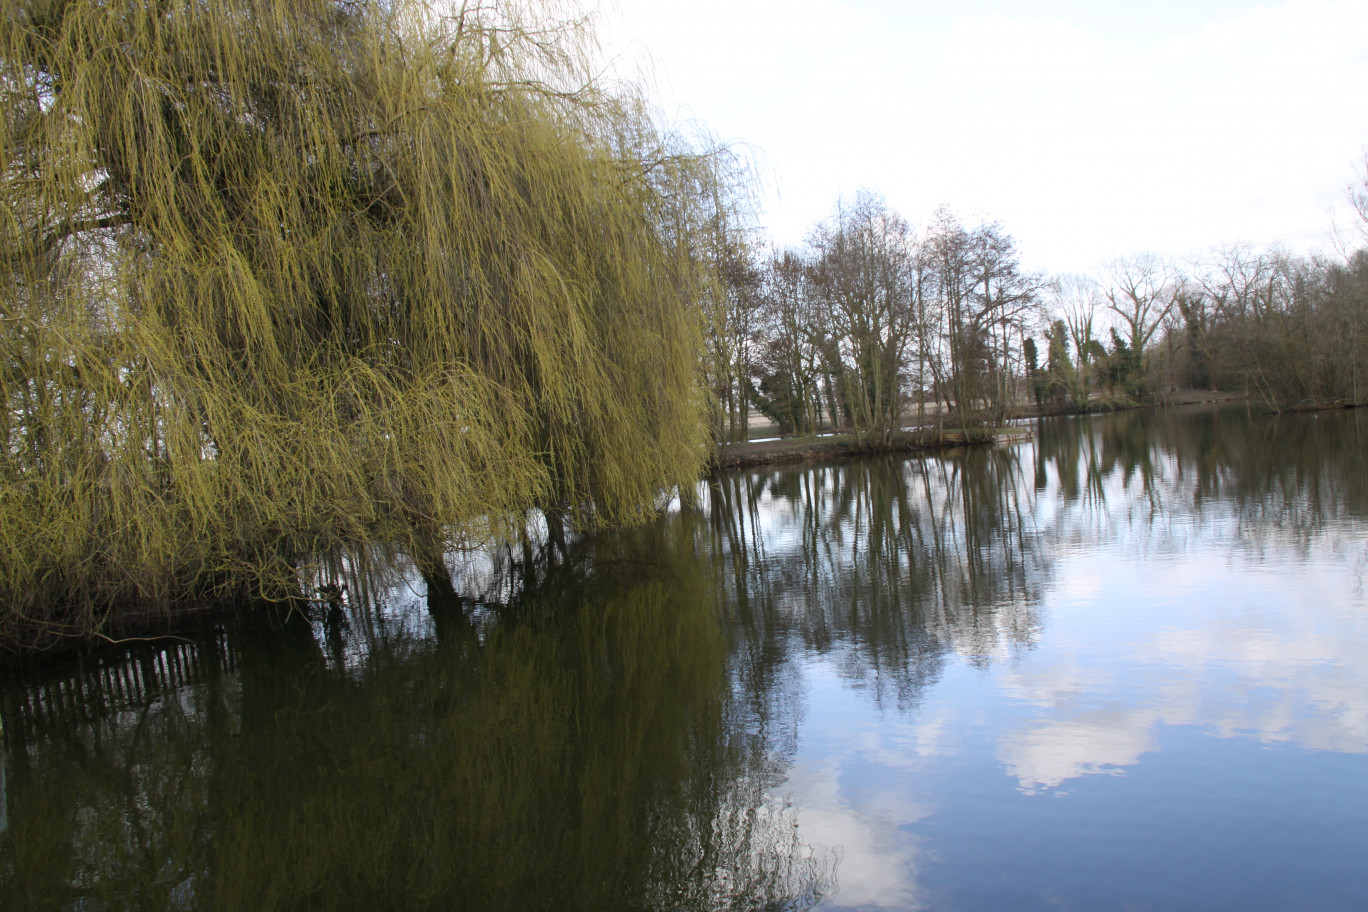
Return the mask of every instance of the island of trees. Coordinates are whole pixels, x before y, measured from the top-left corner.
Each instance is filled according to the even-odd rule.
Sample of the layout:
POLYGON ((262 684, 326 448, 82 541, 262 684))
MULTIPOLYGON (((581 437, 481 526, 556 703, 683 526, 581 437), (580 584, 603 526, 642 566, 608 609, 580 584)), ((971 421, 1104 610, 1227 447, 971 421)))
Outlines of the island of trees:
POLYGON ((746 439, 754 410, 796 435, 837 428, 872 450, 909 427, 988 427, 1026 408, 1085 409, 1143 403, 1178 389, 1238 390, 1274 409, 1366 401, 1368 254, 1318 259, 1232 248, 1182 268, 1145 255, 1119 261, 1099 279, 1029 274, 1002 225, 966 225, 944 208, 917 229, 871 192, 839 205, 802 250, 773 250, 748 226, 746 173, 724 147, 660 125, 634 90, 594 83, 588 32, 514 3, 453 5, 444 15, 416 0, 12 1, 0 12, 0 393, 7 411, 0 470, 0 642, 11 651, 111 636, 194 605, 288 600, 299 592, 301 568, 345 550, 407 553, 435 589, 448 588, 447 549, 513 537, 534 511, 552 525, 631 523, 694 482, 724 444, 746 439))
MULTIPOLYGON (((845 429, 874 445, 904 427, 989 427, 1012 415, 1115 409, 1214 392, 1247 396, 1270 411, 1361 405, 1368 401, 1368 249, 1347 247, 1333 255, 1302 256, 1244 246, 1223 247, 1185 263, 1145 254, 1117 258, 1097 276, 1032 274, 1023 270, 1013 239, 997 222, 968 227, 943 207, 918 231, 871 192, 863 191, 813 230, 805 249, 754 253, 727 267, 728 293, 708 322, 718 440, 745 440, 753 408, 789 433, 808 434, 825 429, 845 429)), ((1350 194, 1364 227, 1368 227, 1368 169, 1363 189, 1350 194)))

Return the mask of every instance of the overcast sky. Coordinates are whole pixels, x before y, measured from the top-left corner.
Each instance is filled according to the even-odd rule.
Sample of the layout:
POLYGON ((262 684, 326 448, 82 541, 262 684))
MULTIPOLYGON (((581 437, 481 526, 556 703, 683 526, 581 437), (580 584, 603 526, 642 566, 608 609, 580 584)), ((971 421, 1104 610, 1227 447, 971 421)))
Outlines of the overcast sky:
POLYGON ((1368 143, 1368 1, 1306 0, 1262 5, 1234 0, 1162 0, 1136 5, 1060 0, 1045 2, 880 0, 600 0, 598 29, 605 54, 622 73, 649 71, 651 90, 667 121, 699 121, 721 140, 746 144, 763 171, 762 222, 776 242, 797 244, 841 197, 868 186, 916 225, 944 202, 969 222, 996 218, 1018 240, 1026 267, 1050 272, 1087 271, 1115 256, 1148 251, 1174 256, 1197 255, 1223 242, 1328 247, 1331 208, 1350 222, 1345 196, 1368 143))

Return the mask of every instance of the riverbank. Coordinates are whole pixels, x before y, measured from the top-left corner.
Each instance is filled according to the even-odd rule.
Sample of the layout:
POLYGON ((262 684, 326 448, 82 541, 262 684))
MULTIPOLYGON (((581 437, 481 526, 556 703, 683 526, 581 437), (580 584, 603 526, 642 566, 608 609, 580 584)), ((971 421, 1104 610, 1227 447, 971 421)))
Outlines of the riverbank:
POLYGON ((1247 393, 1200 390, 1177 390, 1156 396, 1152 401, 1138 402, 1123 398, 1094 397, 1083 407, 1071 404, 1037 406, 1027 405, 1013 409, 1008 416, 1013 420, 1104 413, 1145 408, 1220 403, 1248 402, 1252 399, 1247 393))
POLYGON ((814 436, 769 438, 751 442, 727 444, 720 447, 712 472, 771 465, 799 464, 880 454, 905 454, 936 451, 962 446, 1030 440, 1031 432, 1027 427, 946 429, 926 428, 898 432, 886 441, 862 441, 854 434, 831 434, 814 436))
POLYGON ((1135 409, 1173 407, 1206 404, 1228 404, 1245 403, 1255 409, 1268 414, 1321 412, 1364 407, 1367 403, 1346 398, 1324 399, 1307 399, 1295 402, 1270 402, 1248 393, 1198 390, 1179 390, 1157 395, 1153 401, 1137 402, 1124 399, 1092 399, 1084 408, 1070 405, 1054 407, 1025 406, 1012 411, 1009 416, 1012 420, 1103 413, 1135 409))
MULTIPOLYGON (((879 454, 905 454, 936 451, 954 447, 999 442, 1018 442, 1031 439, 1033 433, 1025 427, 953 429, 922 428, 899 432, 886 442, 861 441, 852 433, 831 433, 794 437, 766 436, 759 440, 721 445, 711 472, 770 465, 801 464, 879 454)), ((1252 401, 1246 393, 1202 390, 1177 390, 1160 396, 1149 402, 1135 402, 1123 399, 1094 399, 1086 408, 1026 405, 1012 410, 1008 416, 1011 421, 1048 417, 1072 416, 1148 408, 1252 401)))

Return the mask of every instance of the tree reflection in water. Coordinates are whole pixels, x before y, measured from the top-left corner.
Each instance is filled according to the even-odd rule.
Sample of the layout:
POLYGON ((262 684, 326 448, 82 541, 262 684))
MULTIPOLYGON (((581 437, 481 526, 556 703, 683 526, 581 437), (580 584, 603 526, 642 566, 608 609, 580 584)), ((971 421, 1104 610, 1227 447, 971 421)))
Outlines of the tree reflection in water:
POLYGON ((709 486, 709 550, 718 556, 724 601, 744 607, 735 615, 742 641, 768 638, 769 647, 754 650, 757 657, 785 657, 791 645, 817 653, 838 652, 844 673, 883 699, 911 706, 928 682, 936 679, 945 654, 952 651, 985 663, 1011 645, 1029 645, 1039 624, 1029 607, 1035 602, 1044 561, 1030 521, 1016 452, 1003 448, 979 448, 950 459, 870 460, 801 471, 784 470, 733 474, 709 486))
POLYGON ((697 498, 636 530, 576 536, 546 517, 533 517, 526 540, 495 551, 451 556, 462 599, 425 591, 399 554, 342 555, 321 563, 323 575, 348 587, 345 599, 265 632, 243 622, 212 629, 186 643, 134 645, 0 686, 5 742, 0 831, 0 905, 4 908, 337 908, 796 909, 814 905, 837 888, 841 847, 803 829, 785 797, 804 715, 803 663, 819 657, 884 708, 912 712, 954 657, 981 666, 1035 645, 1045 629, 1039 610, 1065 553, 1104 541, 1129 553, 1182 551, 1197 534, 1241 549, 1342 547, 1368 512, 1368 422, 1360 414, 1256 420, 1238 410, 1208 409, 1042 421, 1034 445, 730 474, 700 487, 697 498))
MULTIPOLYGON (((414 637, 379 613, 351 620, 348 636, 367 639, 361 662, 334 663, 308 623, 295 622, 263 635, 234 627, 226 638, 233 667, 210 663, 190 679, 164 689, 150 675, 140 701, 122 703, 97 674, 68 673, 60 687, 79 679, 92 710, 34 712, 36 697, 7 715, 11 827, 0 839, 0 896, 6 909, 118 907, 239 908, 802 908, 831 890, 834 861, 801 843, 789 809, 770 790, 782 777, 783 759, 761 732, 769 695, 735 693, 728 672, 728 644, 706 568, 686 544, 692 520, 675 520, 654 532, 600 538, 592 572, 575 565, 551 570, 506 606, 437 606, 436 636, 414 637)), ((123 663, 164 662, 162 651, 128 649, 123 663)))

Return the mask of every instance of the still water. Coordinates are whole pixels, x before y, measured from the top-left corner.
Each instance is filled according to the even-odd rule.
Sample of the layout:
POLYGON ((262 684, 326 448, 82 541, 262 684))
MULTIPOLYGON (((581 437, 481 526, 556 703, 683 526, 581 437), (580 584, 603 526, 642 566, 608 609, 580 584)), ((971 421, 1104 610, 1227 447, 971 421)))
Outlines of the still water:
POLYGON ((574 540, 542 528, 526 545, 458 558, 461 601, 430 600, 404 565, 349 582, 344 609, 318 609, 275 632, 229 624, 179 642, 140 644, 4 685, 0 803, 0 909, 512 909, 1351 910, 1368 901, 1368 413, 1272 417, 1201 407, 1040 422, 1033 442, 918 458, 735 473, 700 489, 699 501, 632 531, 574 540))

